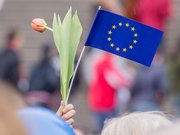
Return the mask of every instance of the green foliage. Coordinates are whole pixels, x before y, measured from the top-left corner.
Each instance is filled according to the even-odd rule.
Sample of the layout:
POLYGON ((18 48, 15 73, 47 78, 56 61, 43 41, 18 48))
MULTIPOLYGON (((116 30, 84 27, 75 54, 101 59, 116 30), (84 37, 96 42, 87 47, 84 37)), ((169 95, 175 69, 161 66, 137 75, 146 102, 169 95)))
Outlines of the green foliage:
POLYGON ((68 92, 69 84, 69 83, 74 71, 74 61, 78 45, 79 44, 81 35, 83 30, 79 19, 76 11, 74 15, 72 17, 72 9, 70 8, 65 17, 62 23, 59 16, 59 15, 54 14, 53 23, 53 33, 54 41, 60 57, 61 69, 60 75, 61 85, 61 92, 63 101, 66 101, 68 92))

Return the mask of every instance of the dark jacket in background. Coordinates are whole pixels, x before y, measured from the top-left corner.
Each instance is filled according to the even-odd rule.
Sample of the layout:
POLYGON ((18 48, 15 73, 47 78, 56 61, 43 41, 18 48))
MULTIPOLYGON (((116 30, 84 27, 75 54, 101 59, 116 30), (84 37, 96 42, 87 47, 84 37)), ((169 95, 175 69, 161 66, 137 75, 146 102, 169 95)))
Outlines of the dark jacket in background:
POLYGON ((167 95, 169 86, 169 80, 167 76, 167 72, 165 66, 162 64, 155 64, 157 65, 152 65, 151 68, 143 67, 139 68, 137 72, 137 74, 135 78, 134 85, 132 85, 131 92, 131 98, 132 103, 131 108, 132 111, 149 111, 160 110, 160 99, 157 97, 162 95, 163 96, 167 95))
POLYGON ((17 53, 10 49, 7 49, 3 50, 0 54, 0 79, 9 83, 17 87, 18 81, 20 77, 19 76, 19 71, 20 61, 17 53))
POLYGON ((51 63, 51 61, 47 60, 43 60, 43 61, 36 65, 35 66, 32 70, 31 74, 30 75, 30 91, 44 91, 49 93, 53 93, 55 89, 56 90, 59 89, 59 82, 60 84, 59 78, 56 73, 54 68, 51 63))

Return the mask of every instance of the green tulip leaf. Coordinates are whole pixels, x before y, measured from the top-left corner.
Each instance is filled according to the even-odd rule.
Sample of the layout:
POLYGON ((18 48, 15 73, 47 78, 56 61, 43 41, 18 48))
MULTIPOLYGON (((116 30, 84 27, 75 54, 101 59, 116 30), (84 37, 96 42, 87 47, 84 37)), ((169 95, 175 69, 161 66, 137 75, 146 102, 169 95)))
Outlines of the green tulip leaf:
POLYGON ((72 9, 70 8, 65 17, 62 23, 61 22, 59 15, 54 14, 53 23, 53 35, 55 44, 59 54, 60 60, 61 70, 60 74, 61 86, 61 93, 63 101, 66 101, 68 93, 69 84, 74 71, 74 61, 76 54, 77 48, 80 41, 80 38, 82 34, 82 27, 80 21, 78 17, 77 12, 72 16, 72 9))

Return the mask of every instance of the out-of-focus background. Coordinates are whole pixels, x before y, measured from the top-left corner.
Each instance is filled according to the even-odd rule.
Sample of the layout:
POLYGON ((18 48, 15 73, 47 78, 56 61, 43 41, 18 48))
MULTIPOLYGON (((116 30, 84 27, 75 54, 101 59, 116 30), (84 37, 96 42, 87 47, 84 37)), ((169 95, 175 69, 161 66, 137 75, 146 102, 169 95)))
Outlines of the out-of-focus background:
POLYGON ((60 66, 56 50, 53 41, 52 33, 48 31, 41 34, 31 29, 31 19, 39 17, 45 19, 49 26, 51 26, 54 12, 59 13, 62 19, 71 5, 74 11, 77 9, 83 28, 83 35, 80 42, 77 55, 77 60, 87 36, 97 9, 100 4, 104 10, 105 9, 128 17, 143 23, 162 30, 165 32, 159 48, 151 67, 147 68, 143 66, 118 57, 107 54, 99 50, 87 48, 80 65, 74 84, 70 98, 70 103, 74 104, 77 112, 74 125, 88 135, 98 134, 102 129, 104 120, 116 116, 121 115, 127 112, 140 111, 157 111, 161 110, 173 115, 175 119, 180 116, 180 27, 180 0, 0 0, 0 78, 6 81, 17 88, 19 93, 24 97, 28 105, 46 107, 56 111, 59 106, 61 98, 59 91, 59 72, 60 66))

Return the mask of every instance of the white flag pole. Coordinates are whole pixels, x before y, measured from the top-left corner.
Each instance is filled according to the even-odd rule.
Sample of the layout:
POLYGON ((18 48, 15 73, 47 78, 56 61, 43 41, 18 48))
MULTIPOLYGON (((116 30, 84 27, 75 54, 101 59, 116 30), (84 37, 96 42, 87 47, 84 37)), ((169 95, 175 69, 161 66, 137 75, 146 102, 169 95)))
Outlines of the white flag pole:
MULTIPOLYGON (((69 88, 67 97, 66 102, 67 105, 68 101, 72 87, 76 74, 81 60, 86 47, 85 44, 81 52, 77 63, 72 77, 69 88)), ((99 6, 98 10, 102 9, 101 8, 101 6, 99 6)))
POLYGON ((66 102, 67 105, 68 101, 72 87, 75 77, 76 74, 81 60, 86 47, 85 45, 82 50, 77 63, 72 77, 69 88, 67 97, 66 102))

